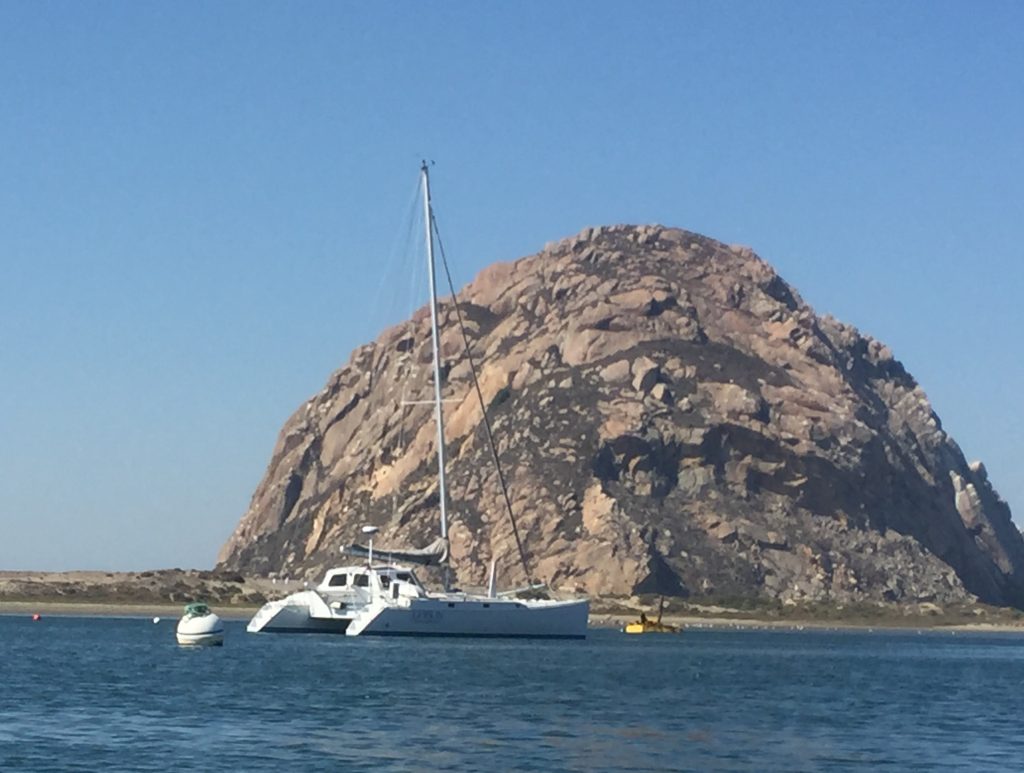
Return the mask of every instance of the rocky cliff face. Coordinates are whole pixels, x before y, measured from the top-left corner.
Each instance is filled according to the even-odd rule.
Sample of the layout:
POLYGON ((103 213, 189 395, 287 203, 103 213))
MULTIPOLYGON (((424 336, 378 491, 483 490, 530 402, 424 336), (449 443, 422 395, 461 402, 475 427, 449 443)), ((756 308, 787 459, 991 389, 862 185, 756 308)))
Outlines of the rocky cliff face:
MULTIPOLYGON (((676 228, 619 226, 590 229, 516 262, 491 266, 459 294, 486 402, 533 573, 555 586, 600 595, 662 592, 699 597, 759 596, 788 601, 954 601, 977 597, 996 604, 1024 602, 1024 542, 980 463, 968 464, 933 412, 921 388, 884 345, 827 316, 820 318, 772 268, 745 247, 728 246, 676 228)), ((426 308, 354 352, 349 363, 287 421, 249 509, 218 557, 221 569, 319 574, 367 522, 380 526, 379 545, 425 545, 437 536, 437 498, 431 406, 401 403, 429 397, 429 312, 426 308)), ((505 586, 524 581, 484 435, 479 407, 451 305, 442 303, 447 433, 450 461, 453 564, 462 584, 482 584, 491 556, 498 557, 505 586)))

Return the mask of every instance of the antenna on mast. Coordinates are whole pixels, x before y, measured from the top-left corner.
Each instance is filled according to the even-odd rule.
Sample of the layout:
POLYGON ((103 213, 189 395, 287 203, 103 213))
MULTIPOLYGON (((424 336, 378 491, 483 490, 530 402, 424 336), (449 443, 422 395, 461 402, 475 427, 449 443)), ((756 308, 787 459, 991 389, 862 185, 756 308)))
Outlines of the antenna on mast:
POLYGON ((362 526, 362 533, 369 536, 369 546, 367 564, 368 568, 372 568, 373 556, 373 535, 379 531, 378 527, 370 525, 362 526))

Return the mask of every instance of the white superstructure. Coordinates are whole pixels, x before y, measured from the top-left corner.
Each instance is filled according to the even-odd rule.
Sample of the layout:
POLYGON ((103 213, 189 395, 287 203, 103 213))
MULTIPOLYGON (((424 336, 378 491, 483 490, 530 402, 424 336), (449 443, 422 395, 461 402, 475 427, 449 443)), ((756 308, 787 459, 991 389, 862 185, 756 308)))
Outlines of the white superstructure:
POLYGON ((374 566, 362 565, 337 567, 329 570, 322 581, 316 588, 293 593, 283 599, 267 602, 250 621, 246 628, 248 632, 309 633, 346 633, 349 624, 357 612, 366 609, 376 597, 394 585, 402 595, 418 595, 426 592, 412 570, 393 566, 374 566))

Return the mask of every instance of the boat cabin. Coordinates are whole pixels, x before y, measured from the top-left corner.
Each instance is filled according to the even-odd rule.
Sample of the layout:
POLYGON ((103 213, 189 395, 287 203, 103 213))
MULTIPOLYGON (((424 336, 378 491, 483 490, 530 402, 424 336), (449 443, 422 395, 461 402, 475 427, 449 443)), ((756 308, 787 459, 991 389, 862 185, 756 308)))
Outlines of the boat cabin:
POLYGON ((416 598, 427 596, 425 588, 416 576, 414 571, 407 567, 388 565, 380 565, 369 567, 364 565, 333 568, 328 571, 317 590, 322 593, 359 592, 367 593, 372 596, 388 596, 396 599, 401 597, 416 598))

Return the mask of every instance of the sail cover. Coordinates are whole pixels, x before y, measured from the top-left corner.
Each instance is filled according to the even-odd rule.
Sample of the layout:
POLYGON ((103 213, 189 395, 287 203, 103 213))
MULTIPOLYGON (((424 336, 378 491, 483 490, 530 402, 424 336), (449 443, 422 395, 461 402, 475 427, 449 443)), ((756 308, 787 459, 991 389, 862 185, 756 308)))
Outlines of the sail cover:
MULTIPOLYGON (((375 557, 388 561, 404 562, 427 566, 437 565, 446 560, 448 551, 446 539, 439 538, 423 549, 412 549, 392 550, 374 545, 373 552, 375 557)), ((369 549, 365 546, 353 544, 342 547, 341 552, 346 555, 361 557, 369 557, 369 549)))

